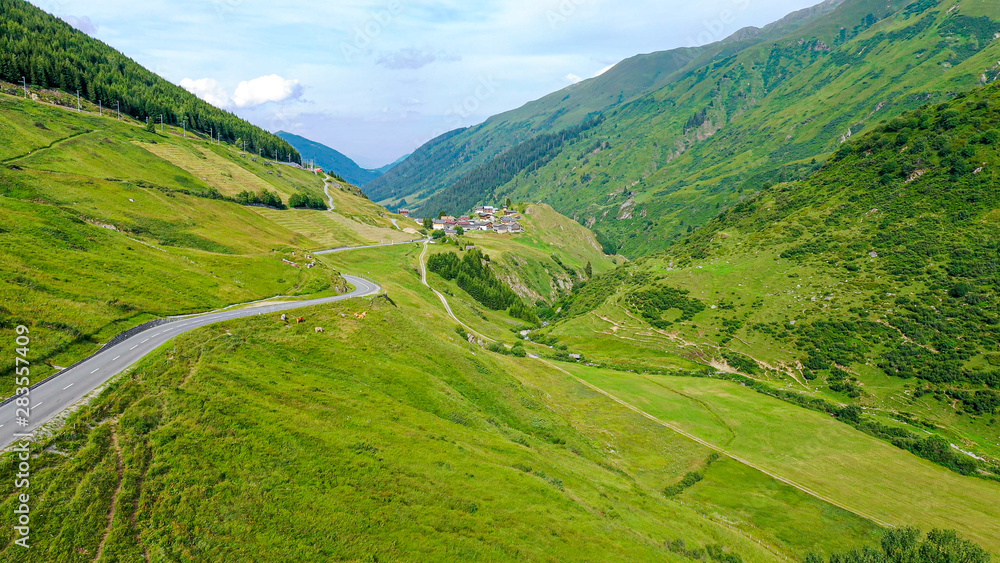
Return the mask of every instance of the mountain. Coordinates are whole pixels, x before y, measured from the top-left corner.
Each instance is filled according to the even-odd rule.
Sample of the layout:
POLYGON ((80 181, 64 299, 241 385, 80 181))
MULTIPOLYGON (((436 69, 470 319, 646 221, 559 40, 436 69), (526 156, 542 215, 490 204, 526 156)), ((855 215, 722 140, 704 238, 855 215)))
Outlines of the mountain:
POLYGON ((492 117, 480 126, 449 132, 431 141, 416 151, 406 163, 366 187, 366 191, 373 200, 382 201, 404 198, 421 200, 450 185, 474 168, 538 134, 552 133, 578 125, 590 115, 627 102, 644 93, 662 88, 676 79, 675 73, 697 61, 708 60, 734 49, 792 30, 833 9, 844 0, 828 0, 814 8, 797 12, 762 29, 745 29, 726 41, 695 48, 684 48, 635 56, 621 62, 595 78, 581 82, 527 104, 520 108, 492 117))
POLYGON ((404 198, 426 203, 427 211, 463 212, 468 203, 508 198, 543 201, 595 230, 608 251, 640 256, 667 247, 720 212, 773 182, 804 177, 851 136, 929 101, 940 101, 998 78, 1000 10, 995 3, 948 0, 847 0, 823 4, 781 25, 741 31, 729 39, 692 52, 678 50, 627 60, 603 75, 471 128, 455 131, 431 141, 401 165, 367 186, 366 192, 376 201, 391 202, 404 198), (510 161, 519 145, 578 126, 600 112, 603 122, 542 157, 536 165, 510 161), (488 173, 498 168, 514 172, 509 177, 488 173), (613 91, 616 82, 632 86, 613 91))
POLYGON ((664 350, 741 374, 737 379, 766 393, 829 413, 873 435, 961 473, 1000 481, 1000 449, 995 440, 1000 402, 1000 315, 1000 106, 1000 83, 945 102, 910 110, 840 147, 828 162, 802 180, 777 183, 725 211, 663 253, 651 255, 594 280, 561 306, 563 318, 549 333, 559 339, 586 329, 589 338, 569 343, 594 362, 638 371, 655 370, 664 350), (627 361, 606 352, 618 338, 646 350, 627 361))
POLYGON ((23 0, 0 0, 0 80, 20 85, 23 76, 27 79, 28 85, 80 94, 81 98, 94 104, 102 103, 107 110, 114 108, 143 122, 149 120, 186 128, 237 145, 246 142, 247 147, 264 154, 278 153, 278 160, 300 162, 299 154, 289 144, 268 132, 205 102, 180 87, 166 81, 104 43, 92 38, 23 0))
POLYGON ((283 131, 279 131, 275 134, 286 141, 297 149, 305 161, 311 161, 325 170, 336 174, 351 184, 358 186, 363 186, 381 175, 381 171, 363 169, 351 159, 338 151, 322 144, 294 134, 283 131))
POLYGON ((377 174, 382 175, 386 173, 396 166, 403 162, 410 157, 412 153, 403 156, 391 163, 381 167, 373 170, 373 171, 379 173, 377 174))

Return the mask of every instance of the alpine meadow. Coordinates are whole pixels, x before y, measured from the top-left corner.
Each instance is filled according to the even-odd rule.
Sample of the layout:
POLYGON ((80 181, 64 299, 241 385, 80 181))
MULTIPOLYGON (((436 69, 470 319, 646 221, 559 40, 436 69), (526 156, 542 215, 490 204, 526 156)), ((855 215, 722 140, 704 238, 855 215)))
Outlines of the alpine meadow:
POLYGON ((991 0, 807 0, 676 2, 497 2, 459 7, 425 0, 283 7, 238 2, 127 6, 116 3, 0 0, 0 560, 14 562, 606 561, 872 563, 989 563, 1000 553, 1000 4, 991 0), (682 37, 704 25, 714 30, 709 42, 682 37))

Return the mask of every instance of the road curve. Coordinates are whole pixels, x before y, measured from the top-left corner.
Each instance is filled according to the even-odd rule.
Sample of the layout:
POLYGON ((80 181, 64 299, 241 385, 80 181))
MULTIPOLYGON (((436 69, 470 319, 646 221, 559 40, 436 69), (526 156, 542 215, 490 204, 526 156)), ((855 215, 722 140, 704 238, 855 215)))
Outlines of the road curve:
POLYGON ((211 313, 200 315, 173 318, 164 323, 136 334, 91 356, 85 360, 32 387, 30 394, 30 413, 28 426, 18 426, 17 419, 25 414, 19 410, 12 397, 0 405, 0 449, 5 448, 18 438, 15 434, 27 434, 38 428, 66 409, 176 336, 204 326, 231 320, 298 309, 372 295, 380 291, 381 287, 375 283, 355 276, 344 275, 345 279, 355 287, 354 291, 344 295, 211 313))

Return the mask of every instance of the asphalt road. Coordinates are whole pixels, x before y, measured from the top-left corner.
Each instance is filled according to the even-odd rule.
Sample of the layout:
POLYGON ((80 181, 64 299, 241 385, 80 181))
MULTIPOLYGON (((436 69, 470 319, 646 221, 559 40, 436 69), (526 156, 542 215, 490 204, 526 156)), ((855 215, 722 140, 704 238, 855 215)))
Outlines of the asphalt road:
POLYGON ((313 255, 324 255, 353 250, 372 248, 377 248, 401 245, 422 243, 430 239, 416 239, 411 241, 400 242, 380 244, 361 246, 349 246, 320 251, 312 252, 313 255))
POLYGON ((74 404, 115 376, 178 335, 208 325, 235 319, 275 313, 372 295, 382 289, 377 284, 361 278, 345 275, 345 279, 356 288, 348 294, 312 300, 292 302, 176 318, 164 324, 148 329, 94 355, 77 365, 56 375, 33 388, 30 393, 30 414, 27 426, 20 426, 16 420, 25 414, 12 400, 0 405, 0 448, 5 448, 16 440, 15 433, 29 433, 47 422, 68 407, 74 404))

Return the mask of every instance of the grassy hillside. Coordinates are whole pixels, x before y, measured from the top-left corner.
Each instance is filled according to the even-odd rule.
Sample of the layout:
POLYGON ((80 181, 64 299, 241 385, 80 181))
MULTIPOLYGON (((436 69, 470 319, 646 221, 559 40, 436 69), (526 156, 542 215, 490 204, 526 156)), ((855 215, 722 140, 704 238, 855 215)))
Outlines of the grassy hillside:
POLYGON ((762 390, 836 414, 847 422, 961 472, 996 477, 1000 452, 996 439, 1000 381, 997 357, 998 240, 1000 141, 1000 87, 991 86, 954 101, 908 112, 841 148, 823 168, 804 181, 779 184, 722 214, 669 252, 638 261, 589 283, 566 307, 567 318, 551 332, 595 361, 638 371, 671 369, 671 358, 677 356, 769 383, 762 390), (642 350, 622 357, 615 353, 624 346, 642 350), (842 411, 843 405, 856 405, 861 411, 842 411), (928 443, 930 435, 944 438, 943 442, 928 443))
MULTIPOLYGON (((229 145, 216 145, 169 126, 161 133, 147 133, 133 121, 93 114, 0 94, 0 206, 3 210, 0 276, 9 281, 0 288, 0 334, 11 335, 16 324, 26 324, 45 337, 38 340, 35 376, 44 378, 58 366, 67 366, 90 353, 116 333, 154 317, 202 311, 271 296, 321 292, 342 285, 339 273, 324 267, 311 270, 291 268, 282 258, 302 263, 304 250, 411 238, 393 227, 385 210, 339 186, 329 190, 341 213, 244 207, 220 198, 238 189, 266 189, 284 196, 301 193, 326 200, 323 179, 293 167, 254 162, 229 145), (297 219, 332 225, 322 236, 292 230, 297 219)), ((0 396, 10 393, 12 380, 5 377, 0 396)), ((43 100, 58 98, 58 92, 37 92, 43 100)))
MULTIPOLYGON (((385 559, 539 560, 560 559, 685 561, 678 548, 748 561, 800 559, 812 551, 827 554, 876 543, 883 530, 871 521, 821 500, 678 433, 603 396, 559 368, 533 360, 494 355, 455 336, 454 324, 413 272, 419 249, 414 245, 330 256, 332 267, 377 278, 389 295, 306 310, 307 324, 290 328, 268 316, 208 328, 165 347, 79 412, 59 434, 38 447, 33 480, 45 484, 36 499, 32 552, 6 547, 3 556, 12 561, 67 561, 143 557, 192 560, 385 559)), ((937 504, 959 512, 947 522, 996 551, 990 483, 951 474, 836 423, 726 382, 677 378, 660 382, 684 391, 628 397, 665 420, 678 420, 700 437, 775 472, 791 471, 837 503, 899 523, 935 524, 944 515, 904 501, 906 486, 867 496, 863 484, 893 479, 898 483, 935 482, 937 504), (849 466, 854 455, 892 461, 865 471, 815 471, 835 458, 849 466), (800 453, 794 459, 756 446, 766 430, 767 441, 800 453), (793 441, 777 429, 786 418, 796 422, 793 441), (673 418, 678 400, 683 419, 673 418)), ((619 373, 566 366, 581 376, 624 393, 619 373)))
MULTIPOLYGON (((480 181, 473 198, 487 200, 508 197, 543 201, 597 231, 609 251, 638 256, 669 246, 728 207, 772 183, 805 177, 845 140, 901 113, 996 80, 998 75, 1000 11, 990 2, 848 0, 792 29, 777 27, 771 35, 724 43, 700 54, 660 86, 601 110, 604 122, 563 147, 554 159, 547 154, 539 167, 529 166, 502 186, 480 181)), ((413 185, 421 202, 450 185, 458 186, 463 176, 493 159, 492 166, 509 166, 502 153, 538 134, 521 119, 502 132, 496 121, 434 141, 397 170, 398 186, 413 185)), ((376 199, 396 199, 405 193, 391 190, 371 192, 376 199)), ((537 116, 548 115, 540 105, 537 116)))
POLYGON ((435 253, 462 253, 469 244, 489 256, 498 276, 528 303, 551 304, 567 296, 574 287, 585 282, 593 276, 613 268, 617 261, 625 262, 623 258, 605 256, 594 234, 577 223, 557 213, 549 205, 526 205, 521 216, 525 232, 517 235, 475 232, 452 238, 433 249, 435 253))
POLYGON ((717 545, 750 561, 770 561, 809 550, 828 552, 873 541, 881 533, 877 526, 743 467, 720 460, 711 466, 737 487, 765 487, 777 493, 773 499, 723 501, 725 493, 707 490, 697 499, 667 498, 659 490, 706 464, 711 451, 621 408, 551 369, 488 353, 457 338, 429 292, 420 288, 403 264, 413 263, 417 251, 399 247, 341 259, 373 264, 397 308, 381 297, 305 311, 309 326, 287 327, 272 317, 224 325, 178 341, 150 359, 79 414, 35 461, 37 482, 46 484, 37 501, 34 551, 4 550, 5 560, 89 561, 100 551, 109 558, 154 557, 201 561, 252 557, 261 560, 336 558, 427 559, 541 559, 591 557, 600 560, 679 560, 663 542, 683 538, 693 548, 717 545), (767 531, 753 529, 773 509, 796 516, 767 531), (311 327, 324 325, 327 333, 318 336, 311 327))

